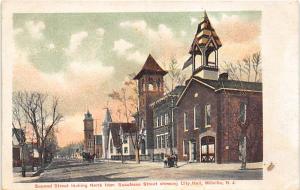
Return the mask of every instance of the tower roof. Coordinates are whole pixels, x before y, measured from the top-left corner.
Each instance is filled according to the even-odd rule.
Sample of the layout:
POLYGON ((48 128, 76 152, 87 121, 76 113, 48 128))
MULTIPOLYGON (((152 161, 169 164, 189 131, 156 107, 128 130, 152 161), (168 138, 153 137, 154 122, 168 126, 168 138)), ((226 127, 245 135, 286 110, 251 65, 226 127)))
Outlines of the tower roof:
POLYGON ((83 119, 88 120, 92 120, 93 119, 92 115, 89 111, 88 109, 86 114, 85 112, 85 118, 83 119))
POLYGON ((194 39, 189 52, 191 55, 194 50, 195 52, 199 54, 200 52, 199 47, 204 47, 211 46, 210 40, 211 41, 212 39, 214 44, 212 48, 215 49, 219 49, 222 45, 222 44, 218 36, 215 31, 215 30, 212 26, 205 10, 204 13, 202 20, 198 25, 197 31, 195 35, 194 39))
POLYGON ((134 78, 136 80, 140 79, 143 74, 158 74, 165 75, 167 72, 162 69, 151 55, 150 53, 145 63, 140 71, 134 78))
POLYGON ((106 108, 106 111, 103 123, 108 123, 112 122, 112 118, 110 112, 108 108, 106 108))

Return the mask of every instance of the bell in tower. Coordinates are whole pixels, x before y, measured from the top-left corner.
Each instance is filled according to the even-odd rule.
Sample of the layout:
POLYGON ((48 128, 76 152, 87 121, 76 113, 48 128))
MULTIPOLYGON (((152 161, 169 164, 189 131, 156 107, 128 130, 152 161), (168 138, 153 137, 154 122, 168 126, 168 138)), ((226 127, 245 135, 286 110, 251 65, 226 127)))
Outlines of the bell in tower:
POLYGON ((183 69, 187 68, 188 66, 192 65, 192 75, 195 75, 205 79, 218 80, 218 50, 222 45, 220 40, 211 24, 207 15, 206 11, 204 11, 204 15, 201 22, 199 24, 193 41, 189 51, 190 57, 184 64, 183 69))

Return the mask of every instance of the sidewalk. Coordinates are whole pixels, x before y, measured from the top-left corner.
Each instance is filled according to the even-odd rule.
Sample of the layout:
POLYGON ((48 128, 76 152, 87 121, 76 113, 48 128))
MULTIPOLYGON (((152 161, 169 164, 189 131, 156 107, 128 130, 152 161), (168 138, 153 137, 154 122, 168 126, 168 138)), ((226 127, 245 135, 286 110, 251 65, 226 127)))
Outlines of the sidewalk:
MULTIPOLYGON (((182 162, 178 162, 177 165, 178 165, 178 169, 186 169, 190 170, 194 169, 201 170, 240 170, 241 164, 242 163, 226 163, 222 164, 212 163, 198 163, 200 162, 192 163, 182 162)), ((258 162, 254 163, 247 163, 247 170, 263 169, 263 163, 261 162, 258 162)), ((139 165, 143 166, 150 166, 163 167, 163 162, 155 162, 145 161, 141 161, 139 165)), ((119 160, 95 160, 94 164, 95 163, 121 163, 121 161, 119 160)), ((125 161, 124 164, 137 164, 136 161, 130 161, 125 161)))

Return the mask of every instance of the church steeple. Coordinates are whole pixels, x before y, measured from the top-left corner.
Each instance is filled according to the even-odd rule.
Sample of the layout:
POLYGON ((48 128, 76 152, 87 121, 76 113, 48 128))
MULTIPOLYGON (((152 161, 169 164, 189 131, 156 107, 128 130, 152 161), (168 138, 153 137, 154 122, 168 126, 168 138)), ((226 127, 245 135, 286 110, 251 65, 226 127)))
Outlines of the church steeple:
POLYGON ((190 65, 192 65, 192 75, 198 75, 203 78, 212 79, 218 79, 218 50, 222 45, 222 44, 219 38, 211 24, 206 12, 205 10, 204 12, 202 20, 199 24, 191 46, 189 52, 191 55, 189 59, 184 63, 183 70, 190 65), (197 55, 200 59, 196 60, 197 55))

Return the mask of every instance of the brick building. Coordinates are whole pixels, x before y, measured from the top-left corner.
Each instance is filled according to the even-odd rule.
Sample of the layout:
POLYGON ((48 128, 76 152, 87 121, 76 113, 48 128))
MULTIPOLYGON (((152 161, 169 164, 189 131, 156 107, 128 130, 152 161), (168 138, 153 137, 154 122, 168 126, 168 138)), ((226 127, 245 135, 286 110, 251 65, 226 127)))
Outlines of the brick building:
POLYGON ((102 157, 103 152, 102 147, 102 135, 96 135, 94 132, 94 120, 92 115, 88 110, 86 114, 85 112, 83 123, 84 121, 84 142, 83 151, 92 155, 95 154, 96 158, 98 158, 102 157))
POLYGON ((216 32, 212 26, 205 11, 203 19, 199 24, 189 52, 190 56, 188 60, 184 63, 183 69, 192 66, 192 73, 185 86, 178 88, 182 89, 174 96, 170 96, 170 94, 164 94, 163 83, 163 77, 167 72, 160 67, 150 54, 142 69, 134 78, 138 83, 139 108, 137 124, 146 137, 142 151, 150 159, 160 154, 166 154, 177 153, 179 161, 200 162, 211 162, 224 163, 240 161, 241 143, 246 141, 246 146, 247 162, 253 162, 262 161, 263 157, 262 94, 262 83, 228 80, 228 74, 224 73, 219 75, 218 52, 222 44, 216 32))
POLYGON ((153 102, 150 106, 153 112, 153 119, 154 141, 154 152, 155 160, 159 160, 163 159, 165 154, 169 155, 173 153, 173 152, 177 152, 176 146, 177 140, 177 124, 174 120, 176 113, 174 108, 177 101, 180 95, 184 91, 185 86, 176 86, 175 89, 165 95, 161 98, 153 102))
POLYGON ((218 78, 218 50, 222 45, 220 40, 210 22, 206 13, 204 13, 203 21, 199 23, 197 31, 189 52, 191 56, 185 63, 183 69, 192 66, 192 74, 189 80, 186 81, 186 86, 176 104, 177 114, 177 147, 179 160, 187 160, 191 162, 215 162, 219 163, 230 162, 234 162, 239 160, 239 152, 242 135, 242 131, 247 137, 247 161, 251 162, 258 161, 262 161, 262 84, 258 83, 228 80, 228 73, 223 73, 218 78))
POLYGON ((145 137, 142 139, 141 148, 141 154, 146 155, 152 157, 154 153, 153 118, 153 112, 151 108, 150 109, 150 104, 162 97, 163 97, 164 93, 164 84, 163 77, 167 72, 162 69, 154 59, 150 54, 146 61, 141 70, 133 79, 138 81, 138 98, 139 102, 138 109, 139 107, 138 120, 138 125, 145 137))

